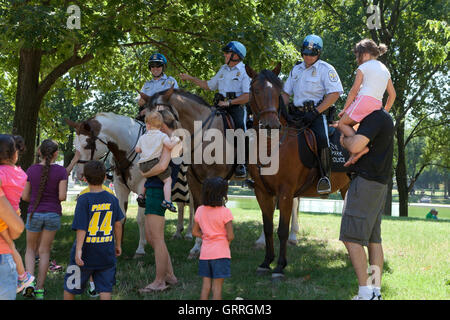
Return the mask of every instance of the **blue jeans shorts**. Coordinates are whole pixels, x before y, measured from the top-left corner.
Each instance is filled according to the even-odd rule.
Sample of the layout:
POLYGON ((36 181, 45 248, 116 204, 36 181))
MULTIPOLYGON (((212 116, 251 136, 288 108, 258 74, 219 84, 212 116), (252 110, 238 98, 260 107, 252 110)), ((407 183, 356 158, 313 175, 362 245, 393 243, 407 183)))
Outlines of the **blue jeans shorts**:
POLYGON ((16 298, 17 283, 18 277, 16 269, 16 265, 11 254, 0 254, 0 300, 15 300, 16 298))
POLYGON ((54 212, 34 212, 30 222, 30 212, 27 216, 26 228, 28 231, 35 232, 42 232, 44 229, 48 231, 55 231, 60 229, 61 223, 61 216, 54 212))
POLYGON ((81 294, 84 292, 90 276, 92 275, 96 290, 98 293, 107 292, 112 292, 113 287, 115 284, 116 266, 104 269, 89 269, 75 265, 71 265, 67 267, 67 272, 64 279, 64 290, 74 295, 81 294))
POLYGON ((227 258, 221 258, 219 259, 203 260, 199 260, 199 276, 215 279, 230 278, 231 276, 231 259, 227 258))

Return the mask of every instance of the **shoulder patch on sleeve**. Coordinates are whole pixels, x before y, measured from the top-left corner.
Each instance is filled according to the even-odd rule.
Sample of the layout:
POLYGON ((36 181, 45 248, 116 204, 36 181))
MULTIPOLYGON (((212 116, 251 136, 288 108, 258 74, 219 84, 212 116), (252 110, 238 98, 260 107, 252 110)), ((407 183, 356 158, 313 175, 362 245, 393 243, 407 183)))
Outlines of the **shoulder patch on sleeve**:
POLYGON ((332 69, 328 71, 328 76, 330 81, 335 82, 339 81, 338 80, 338 76, 335 70, 332 69))

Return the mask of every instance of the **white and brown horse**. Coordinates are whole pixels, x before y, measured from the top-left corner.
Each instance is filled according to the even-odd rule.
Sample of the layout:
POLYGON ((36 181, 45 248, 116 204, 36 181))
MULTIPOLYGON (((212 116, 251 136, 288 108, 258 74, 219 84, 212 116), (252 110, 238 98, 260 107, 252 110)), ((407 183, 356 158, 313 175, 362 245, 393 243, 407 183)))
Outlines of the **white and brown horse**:
MULTIPOLYGON (((126 216, 129 196, 132 191, 138 195, 146 180, 142 175, 137 164, 140 156, 134 150, 138 139, 145 129, 144 125, 129 117, 112 113, 98 113, 95 117, 76 123, 70 120, 66 120, 69 126, 73 127, 76 131, 75 148, 80 152, 81 156, 76 172, 78 178, 82 179, 83 163, 90 160, 101 160, 106 158, 111 153, 113 157, 113 179, 115 192, 120 204, 122 210, 126 216)), ((144 208, 138 207, 137 220, 139 228, 139 243, 135 253, 135 258, 145 254, 144 248, 146 243, 144 223, 145 221, 144 212, 144 208)), ((177 230, 182 230, 184 205, 179 204, 178 205, 180 217, 177 222, 182 226, 177 226, 177 230)), ((192 220, 188 229, 191 230, 192 220)))

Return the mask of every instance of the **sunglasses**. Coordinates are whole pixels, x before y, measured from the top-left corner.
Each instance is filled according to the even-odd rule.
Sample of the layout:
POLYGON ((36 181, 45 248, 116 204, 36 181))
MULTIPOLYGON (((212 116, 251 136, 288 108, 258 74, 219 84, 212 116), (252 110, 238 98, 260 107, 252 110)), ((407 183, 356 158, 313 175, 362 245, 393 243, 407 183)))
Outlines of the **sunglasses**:
POLYGON ((159 63, 151 63, 150 66, 150 68, 158 68, 163 66, 163 64, 159 63))
POLYGON ((302 55, 307 56, 318 56, 318 54, 316 53, 302 53, 302 55))

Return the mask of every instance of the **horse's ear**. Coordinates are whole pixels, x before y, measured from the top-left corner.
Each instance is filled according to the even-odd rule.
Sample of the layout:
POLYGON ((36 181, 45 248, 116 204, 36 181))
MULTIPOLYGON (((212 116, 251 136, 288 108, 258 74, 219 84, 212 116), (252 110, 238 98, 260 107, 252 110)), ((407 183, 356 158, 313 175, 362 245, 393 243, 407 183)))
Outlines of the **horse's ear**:
POLYGON ((278 63, 274 69, 271 71, 278 76, 281 70, 281 62, 278 62, 278 63))
POLYGON ((249 77, 253 79, 254 78, 258 75, 257 74, 250 66, 246 64, 245 67, 246 72, 249 77))
POLYGON ((79 134, 82 134, 88 136, 91 134, 91 130, 92 130, 90 125, 88 121, 83 121, 79 126, 79 134))
POLYGON ((78 135, 80 127, 80 123, 75 122, 69 119, 65 119, 66 124, 70 127, 74 128, 78 135))
POLYGON ((138 91, 138 92, 143 100, 146 102, 149 102, 151 97, 140 91, 138 91))
POLYGON ((165 101, 169 101, 170 98, 174 91, 174 85, 172 85, 171 88, 170 88, 165 92, 163 96, 165 101))

